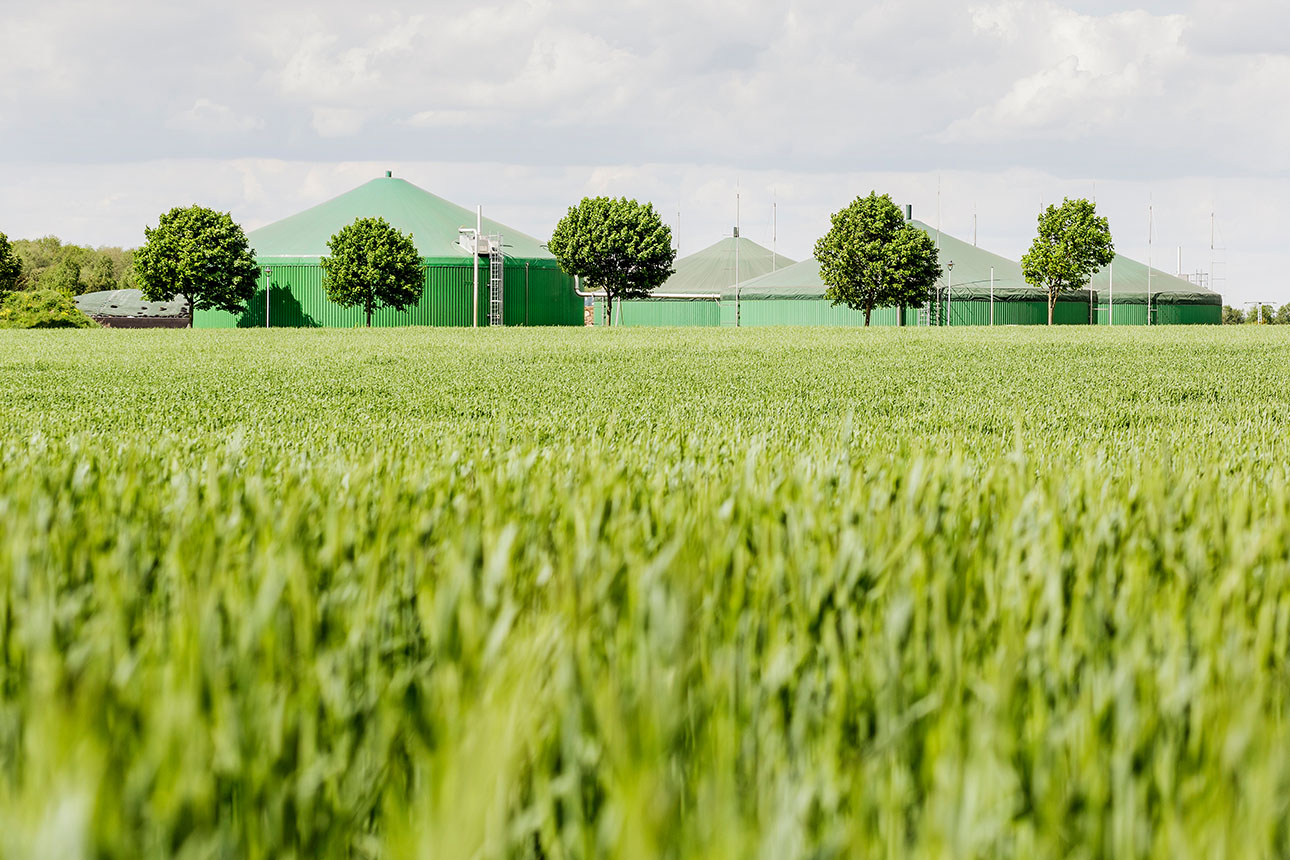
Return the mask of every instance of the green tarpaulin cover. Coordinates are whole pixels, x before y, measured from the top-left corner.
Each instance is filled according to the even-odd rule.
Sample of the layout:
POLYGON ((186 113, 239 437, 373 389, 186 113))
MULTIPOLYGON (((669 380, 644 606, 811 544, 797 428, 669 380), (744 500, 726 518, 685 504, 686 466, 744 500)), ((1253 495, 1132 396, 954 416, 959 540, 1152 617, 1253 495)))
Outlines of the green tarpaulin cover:
POLYGON ((727 237, 708 247, 679 259, 674 264, 675 272, 657 293, 711 295, 731 291, 736 280, 736 243, 738 243, 738 279, 747 280, 793 265, 794 261, 743 237, 727 237))
MULTIPOLYGON (((991 272, 993 268, 993 293, 995 301, 1046 301, 1045 294, 1025 283, 1019 263, 977 247, 915 220, 910 223, 928 233, 938 244, 943 274, 937 285, 942 291, 949 284, 955 298, 968 299, 975 298, 988 299, 991 294, 991 272), (947 269, 950 262, 954 263, 952 271, 947 269)), ((811 299, 823 297, 826 288, 820 277, 818 262, 812 258, 771 274, 745 281, 740 286, 739 294, 742 299, 811 299)), ((1088 291, 1079 291, 1061 296, 1062 301, 1088 301, 1088 291)))
MULTIPOLYGON (((1148 288, 1147 266, 1143 263, 1117 254, 1111 265, 1097 273, 1091 281, 1091 286, 1097 291, 1102 302, 1112 301, 1117 304, 1146 304, 1148 288)), ((1222 306, 1222 298, 1219 294, 1152 267, 1150 282, 1151 304, 1200 305, 1222 306)))
MULTIPOLYGON (((361 217, 382 217, 394 227, 406 233, 410 232, 420 255, 429 260, 457 261, 470 260, 471 254, 458 243, 460 227, 475 228, 477 213, 430 193, 402 179, 382 177, 299 213, 249 232, 248 237, 257 257, 318 258, 328 255, 327 241, 339 230, 361 217)), ((485 217, 482 228, 486 235, 501 234, 506 256, 530 259, 553 259, 540 240, 485 217)))

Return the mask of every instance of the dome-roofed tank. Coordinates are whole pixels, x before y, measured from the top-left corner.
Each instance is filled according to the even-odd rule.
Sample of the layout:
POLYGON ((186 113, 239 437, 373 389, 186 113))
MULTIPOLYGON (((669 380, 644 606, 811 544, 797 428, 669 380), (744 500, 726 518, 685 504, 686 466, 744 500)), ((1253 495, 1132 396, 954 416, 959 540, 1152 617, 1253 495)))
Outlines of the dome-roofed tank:
POLYGON ((197 310, 194 321, 196 327, 261 327, 266 324, 265 269, 269 270, 268 323, 272 326, 311 326, 350 327, 364 324, 362 309, 342 307, 326 300, 320 259, 328 255, 327 241, 338 231, 361 217, 381 217, 404 233, 410 233, 425 267, 425 286, 420 301, 404 312, 381 306, 373 315, 373 326, 433 325, 459 326, 490 325, 490 255, 497 257, 503 271, 500 322, 505 325, 582 325, 584 303, 575 293, 573 279, 563 273, 540 240, 499 222, 484 217, 478 257, 471 239, 476 225, 476 212, 448 201, 388 173, 335 198, 247 233, 262 271, 260 290, 240 316, 209 310, 197 310), (478 264, 479 297, 471 294, 478 264))

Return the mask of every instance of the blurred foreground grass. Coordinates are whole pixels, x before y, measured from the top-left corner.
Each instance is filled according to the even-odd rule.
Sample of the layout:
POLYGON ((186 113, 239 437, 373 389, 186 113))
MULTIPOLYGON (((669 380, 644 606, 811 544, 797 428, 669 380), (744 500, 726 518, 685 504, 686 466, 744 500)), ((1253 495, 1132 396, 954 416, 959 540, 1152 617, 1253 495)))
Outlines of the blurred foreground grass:
POLYGON ((186 331, 6 333, 0 343, 0 857, 378 858, 1285 857, 1290 847, 1290 343, 1275 329, 1182 330, 186 331))

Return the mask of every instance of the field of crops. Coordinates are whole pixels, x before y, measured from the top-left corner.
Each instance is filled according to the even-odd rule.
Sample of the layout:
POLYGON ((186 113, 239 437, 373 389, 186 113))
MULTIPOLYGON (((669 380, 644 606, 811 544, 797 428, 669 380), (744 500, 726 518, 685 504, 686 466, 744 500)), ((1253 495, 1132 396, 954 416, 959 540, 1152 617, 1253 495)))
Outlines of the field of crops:
POLYGON ((0 857, 441 858, 1288 857, 1290 843, 1290 341, 1275 328, 1173 330, 76 331, 4 333, 0 353, 0 857))

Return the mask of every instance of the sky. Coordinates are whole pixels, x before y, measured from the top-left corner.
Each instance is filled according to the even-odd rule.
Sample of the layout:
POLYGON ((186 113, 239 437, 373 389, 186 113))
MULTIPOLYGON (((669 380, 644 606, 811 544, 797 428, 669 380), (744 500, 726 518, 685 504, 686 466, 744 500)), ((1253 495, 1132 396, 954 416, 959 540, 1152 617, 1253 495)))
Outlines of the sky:
POLYGON ((1206 272, 1229 304, 1290 302, 1286 270, 1290 174, 1290 5, 1282 0, 984 0, 911 0, 772 2, 709 0, 342 3, 329 0, 188 4, 150 0, 46 0, 9 9, 0 36, 0 231, 15 239, 54 235, 78 244, 136 246, 164 210, 194 202, 228 212, 250 231, 391 171, 419 186, 532 235, 546 238, 568 207, 589 194, 650 200, 674 229, 682 256, 728 236, 738 217, 743 235, 795 259, 807 258, 833 212, 874 189, 912 207, 917 218, 1015 260, 1030 246, 1041 206, 1088 196, 1109 219, 1118 251, 1171 272, 1206 272))

